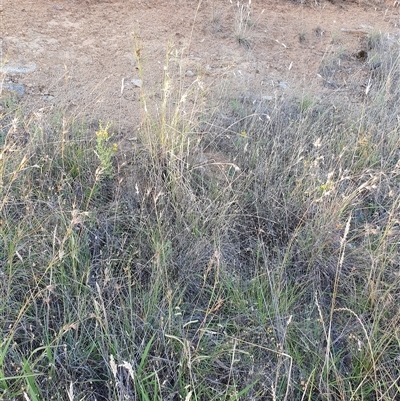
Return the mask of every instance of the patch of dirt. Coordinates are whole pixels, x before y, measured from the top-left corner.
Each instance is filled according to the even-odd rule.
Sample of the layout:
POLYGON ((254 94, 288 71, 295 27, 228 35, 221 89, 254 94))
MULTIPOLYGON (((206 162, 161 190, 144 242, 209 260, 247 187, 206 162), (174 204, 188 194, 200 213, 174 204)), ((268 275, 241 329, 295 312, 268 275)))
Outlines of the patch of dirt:
POLYGON ((212 0, 85 0, 3 0, 0 8, 1 28, 0 35, 3 90, 17 91, 28 109, 49 110, 56 106, 61 106, 70 112, 93 121, 114 121, 121 134, 133 135, 140 122, 140 79, 150 100, 161 97, 167 54, 175 68, 170 68, 175 91, 200 81, 205 87, 218 88, 223 86, 235 88, 236 93, 251 91, 268 98, 292 89, 302 88, 317 94, 324 90, 333 91, 345 88, 344 77, 336 74, 338 60, 344 60, 347 77, 369 69, 367 36, 382 32, 388 35, 389 40, 398 40, 400 20, 398 1, 368 3, 361 1, 309 2, 305 4, 283 0, 253 0, 250 5, 248 1, 212 0), (138 49, 134 36, 140 37, 139 43, 143 72, 141 76, 135 53, 138 49))

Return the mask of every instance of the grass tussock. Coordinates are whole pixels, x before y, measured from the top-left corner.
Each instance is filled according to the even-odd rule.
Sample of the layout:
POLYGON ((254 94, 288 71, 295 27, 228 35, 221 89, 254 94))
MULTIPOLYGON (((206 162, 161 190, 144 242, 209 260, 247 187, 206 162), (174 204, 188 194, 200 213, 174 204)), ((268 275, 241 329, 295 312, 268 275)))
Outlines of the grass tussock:
POLYGON ((94 128, 58 112, 26 114, 11 97, 1 97, 0 132, 0 399, 8 400, 393 400, 399 398, 400 312, 399 240, 400 176, 400 63, 397 46, 385 47, 375 38, 372 46, 381 63, 361 101, 318 100, 311 95, 269 100, 228 95, 214 103, 198 79, 187 91, 176 87, 166 72, 160 105, 149 105, 143 92, 143 122, 138 140, 124 149, 106 121, 94 128))

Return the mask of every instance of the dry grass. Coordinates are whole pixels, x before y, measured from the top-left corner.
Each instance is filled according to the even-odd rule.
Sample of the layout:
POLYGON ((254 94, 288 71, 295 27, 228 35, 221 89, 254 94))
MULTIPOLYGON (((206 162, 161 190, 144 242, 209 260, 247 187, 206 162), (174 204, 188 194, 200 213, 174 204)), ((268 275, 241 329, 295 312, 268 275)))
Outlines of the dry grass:
POLYGON ((380 61, 379 73, 371 75, 370 88, 360 102, 317 101, 311 96, 270 100, 225 95, 224 101, 214 102, 197 83, 187 91, 172 90, 174 82, 167 74, 162 98, 158 114, 144 113, 142 133, 130 151, 119 152, 113 142, 111 125, 95 131, 62 113, 29 115, 10 97, 1 98, 0 133, 0 376, 1 399, 10 400, 392 400, 399 397, 400 291, 399 261, 400 87, 398 48, 374 40, 373 49, 380 61))

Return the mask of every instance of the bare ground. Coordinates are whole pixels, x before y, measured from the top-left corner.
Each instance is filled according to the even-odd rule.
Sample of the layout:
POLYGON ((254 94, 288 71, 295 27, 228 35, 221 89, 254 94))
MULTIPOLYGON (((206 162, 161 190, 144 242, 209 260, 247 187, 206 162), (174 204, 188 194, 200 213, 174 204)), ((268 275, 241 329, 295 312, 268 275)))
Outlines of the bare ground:
POLYGON ((35 0, 3 0, 1 6, 1 57, 3 90, 18 90, 24 104, 31 110, 46 112, 55 107, 61 107, 77 116, 86 118, 90 121, 113 121, 121 135, 133 135, 140 122, 140 78, 150 100, 160 98, 167 56, 176 68, 169 67, 175 86, 187 87, 194 82, 213 88, 230 87, 237 93, 251 91, 268 98, 292 89, 310 91, 317 95, 331 91, 363 92, 364 88, 348 85, 349 77, 363 73, 367 80, 373 61, 364 51, 368 52, 367 37, 383 31, 392 40, 398 40, 400 16, 397 2, 352 2, 347 1, 299 3, 281 0, 253 0, 249 10, 247 1, 240 2, 225 0, 150 0, 146 1, 134 0, 117 1, 105 0, 35 0), (141 78, 135 53, 139 46, 143 73, 141 78), (331 58, 342 55, 343 65, 329 65, 331 58), (334 69, 341 68, 340 74, 334 69))

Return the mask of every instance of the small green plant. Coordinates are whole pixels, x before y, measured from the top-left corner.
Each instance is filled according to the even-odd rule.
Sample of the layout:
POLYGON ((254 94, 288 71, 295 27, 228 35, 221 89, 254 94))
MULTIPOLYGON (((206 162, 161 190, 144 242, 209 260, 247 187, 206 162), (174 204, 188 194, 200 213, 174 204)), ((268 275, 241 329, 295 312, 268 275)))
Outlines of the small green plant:
POLYGON ((104 176, 108 178, 113 178, 113 167, 112 160, 118 149, 118 145, 116 143, 110 144, 109 142, 113 135, 109 133, 110 124, 107 124, 104 128, 100 123, 100 127, 96 134, 96 146, 95 151, 98 158, 100 162, 100 165, 97 171, 97 176, 104 176))
POLYGON ((300 111, 303 113, 308 111, 313 107, 315 102, 313 98, 310 95, 306 94, 301 98, 299 106, 300 108, 300 111))
POLYGON ((385 47, 385 42, 383 38, 383 36, 381 32, 374 31, 367 35, 367 46, 368 50, 380 50, 385 47))

